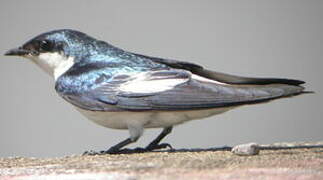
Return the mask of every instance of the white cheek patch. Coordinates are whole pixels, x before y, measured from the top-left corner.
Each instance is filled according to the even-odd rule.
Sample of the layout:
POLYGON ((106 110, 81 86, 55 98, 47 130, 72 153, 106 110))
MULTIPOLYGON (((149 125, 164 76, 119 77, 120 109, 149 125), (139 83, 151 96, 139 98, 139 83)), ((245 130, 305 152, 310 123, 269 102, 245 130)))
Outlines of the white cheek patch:
POLYGON ((70 57, 67 58, 67 57, 56 52, 54 53, 42 53, 35 57, 26 57, 30 59, 38 65, 46 72, 55 78, 55 80, 56 80, 69 69, 74 65, 74 58, 70 57))
POLYGON ((150 77, 149 79, 150 75, 149 73, 142 73, 135 79, 120 86, 119 89, 122 91, 130 93, 153 93, 162 92, 168 90, 169 90, 180 84, 187 82, 189 79, 182 78, 164 79, 155 79, 151 80, 150 77))

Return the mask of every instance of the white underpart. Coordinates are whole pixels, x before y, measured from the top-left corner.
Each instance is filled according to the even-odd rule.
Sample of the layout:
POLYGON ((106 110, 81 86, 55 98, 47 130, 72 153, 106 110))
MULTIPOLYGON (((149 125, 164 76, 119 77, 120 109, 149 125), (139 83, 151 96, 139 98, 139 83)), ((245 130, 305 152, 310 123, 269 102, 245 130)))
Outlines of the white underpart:
POLYGON ((55 81, 56 80, 69 69, 74 65, 74 58, 72 57, 67 57, 56 52, 54 53, 41 53, 37 56, 26 56, 39 66, 46 72, 50 75, 54 77, 55 81))
POLYGON ((90 111, 78 108, 75 108, 90 120, 97 124, 108 128, 119 129, 129 129, 130 137, 134 140, 138 139, 142 135, 144 128, 161 128, 168 127, 184 123, 191 120, 205 118, 214 115, 223 113, 233 108, 234 107, 228 107, 224 108, 217 108, 201 110, 194 110, 172 111, 150 111, 142 112, 120 111, 111 112, 95 111, 90 111))

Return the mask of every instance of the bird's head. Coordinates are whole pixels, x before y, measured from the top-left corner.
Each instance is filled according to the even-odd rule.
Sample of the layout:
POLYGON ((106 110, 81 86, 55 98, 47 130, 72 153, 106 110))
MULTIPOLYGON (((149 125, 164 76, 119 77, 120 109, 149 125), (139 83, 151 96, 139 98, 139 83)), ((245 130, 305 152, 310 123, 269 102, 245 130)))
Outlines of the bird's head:
POLYGON ((6 52, 5 55, 10 56, 19 56, 24 57, 30 59, 44 70, 51 75, 56 79, 74 65, 76 57, 87 56, 96 52, 97 47, 97 42, 94 38, 90 37, 83 33, 78 31, 66 29, 61 30, 57 30, 44 33, 37 36, 28 41, 21 46, 17 48, 12 49, 6 52))

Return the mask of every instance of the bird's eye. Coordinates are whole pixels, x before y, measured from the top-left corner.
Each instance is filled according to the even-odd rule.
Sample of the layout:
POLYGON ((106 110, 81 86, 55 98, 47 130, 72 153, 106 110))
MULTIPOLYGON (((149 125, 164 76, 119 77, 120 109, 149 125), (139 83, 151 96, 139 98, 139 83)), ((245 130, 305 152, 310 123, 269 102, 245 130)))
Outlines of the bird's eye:
POLYGON ((51 42, 47 40, 41 40, 43 41, 39 41, 39 47, 41 51, 48 51, 52 50, 52 42, 51 42))

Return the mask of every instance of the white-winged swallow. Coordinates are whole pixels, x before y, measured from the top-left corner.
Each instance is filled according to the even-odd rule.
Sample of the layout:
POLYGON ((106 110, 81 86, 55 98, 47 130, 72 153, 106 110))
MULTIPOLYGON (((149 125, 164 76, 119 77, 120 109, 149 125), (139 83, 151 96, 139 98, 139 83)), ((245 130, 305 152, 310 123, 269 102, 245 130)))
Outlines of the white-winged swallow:
POLYGON ((124 146, 137 141, 143 132, 144 128, 164 128, 160 135, 143 150, 150 151, 163 148, 171 145, 159 142, 172 131, 172 127, 191 120, 204 118, 222 113, 242 105, 262 103, 281 98, 293 96, 305 93, 304 88, 300 85, 306 82, 298 80, 275 78, 250 78, 226 74, 206 69, 199 65, 188 62, 154 57, 129 52, 75 30, 63 29, 47 32, 39 35, 17 48, 7 51, 4 55, 13 56, 20 56, 29 59, 40 67, 55 79, 55 90, 65 100, 75 106, 78 111, 95 123, 105 127, 116 129, 129 129, 130 137, 101 153, 115 153, 122 152, 124 146))

